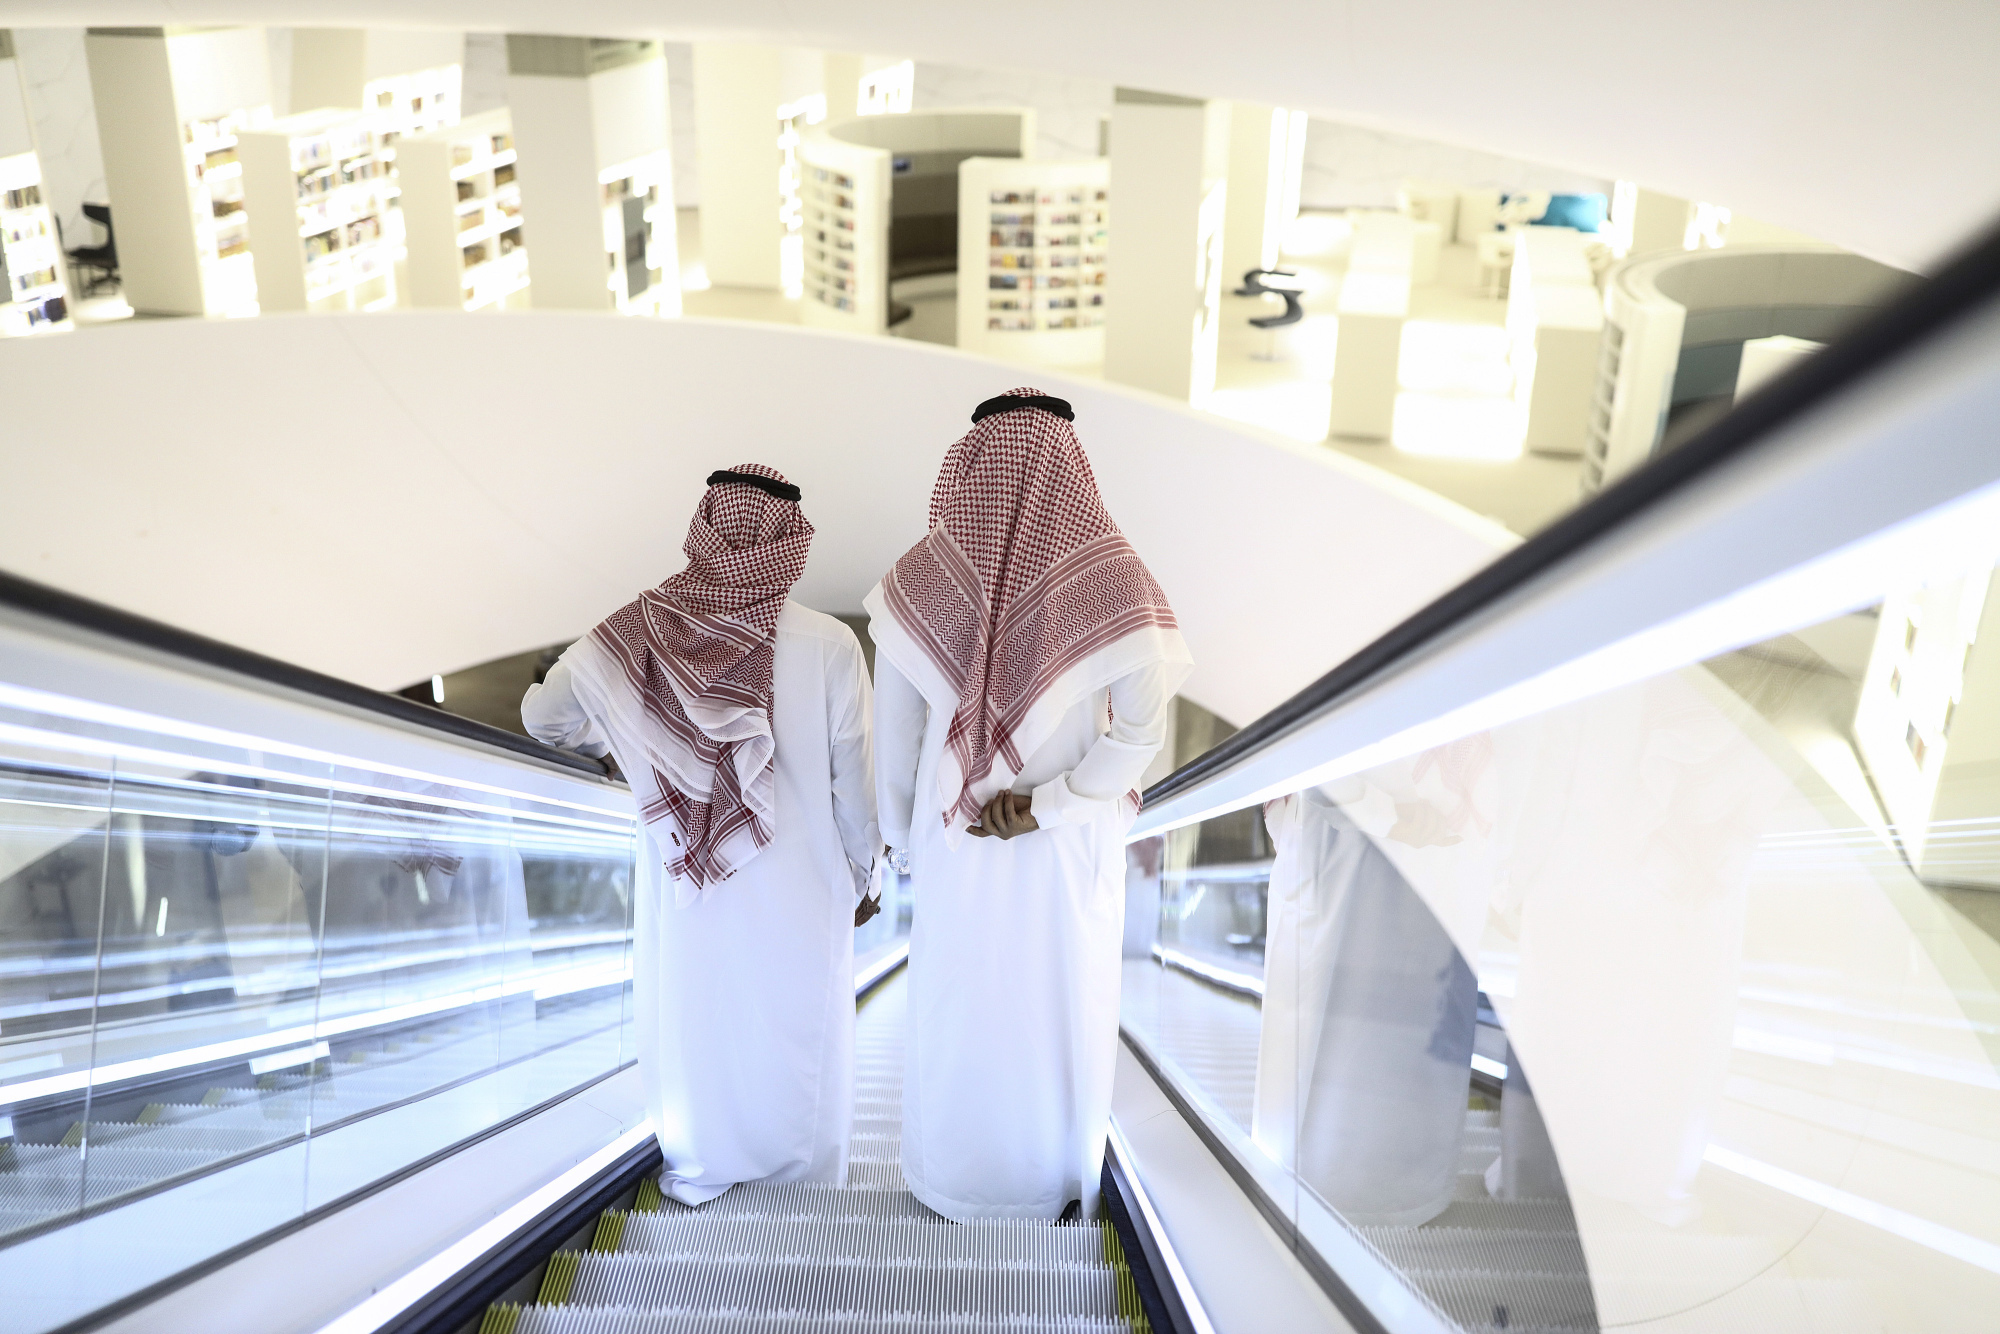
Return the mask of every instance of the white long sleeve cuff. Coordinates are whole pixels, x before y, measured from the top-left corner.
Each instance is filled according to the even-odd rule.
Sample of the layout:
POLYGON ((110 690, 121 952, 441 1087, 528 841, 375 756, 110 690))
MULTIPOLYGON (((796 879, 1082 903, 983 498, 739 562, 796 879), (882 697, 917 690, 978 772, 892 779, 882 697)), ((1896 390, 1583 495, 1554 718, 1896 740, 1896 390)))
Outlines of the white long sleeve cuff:
POLYGON ((568 664, 558 660, 550 669, 544 683, 531 685, 524 696, 520 708, 523 725, 531 736, 546 743, 594 758, 601 758, 610 751, 608 740, 601 734, 575 696, 568 664))

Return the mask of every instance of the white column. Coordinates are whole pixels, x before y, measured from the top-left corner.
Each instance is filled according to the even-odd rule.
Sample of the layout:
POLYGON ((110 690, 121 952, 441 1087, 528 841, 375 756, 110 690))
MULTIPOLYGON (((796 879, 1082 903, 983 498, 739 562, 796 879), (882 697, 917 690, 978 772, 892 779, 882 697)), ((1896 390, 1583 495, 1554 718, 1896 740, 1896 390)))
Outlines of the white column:
POLYGON ((531 302, 537 308, 608 310, 628 308, 612 279, 626 271, 619 204, 606 198, 605 175, 644 161, 643 177, 660 185, 648 255, 662 261, 660 283, 674 289, 659 313, 678 314, 678 265, 673 256, 671 177, 657 181, 671 148, 665 62, 658 43, 510 34, 508 88, 525 235, 532 243, 531 302))
MULTIPOLYGON (((780 285, 779 157, 777 110, 783 98, 783 52, 775 47, 706 43, 694 44, 695 92, 703 263, 711 285, 777 289, 780 285)), ((534 278, 539 292, 540 268, 534 278)))
MULTIPOLYGON (((303 112, 323 107, 363 107, 372 111, 380 108, 365 105, 364 88, 372 81, 464 64, 464 34, 456 31, 413 29, 356 29, 294 28, 291 49, 290 98, 293 112, 303 112)), ((457 119, 455 104, 448 119, 457 119)))
POLYGON ((1228 187, 1222 277, 1226 288, 1239 285, 1245 272, 1254 268, 1270 268, 1277 264, 1284 220, 1289 116, 1283 109, 1244 103, 1231 103, 1229 112, 1230 134, 1227 170, 1228 187))
POLYGON ((233 129, 270 119, 268 57, 263 30, 255 28, 192 30, 91 29, 85 43, 125 299, 141 313, 199 315, 246 309, 252 286, 247 252, 233 250, 244 219, 230 223, 227 256, 217 248, 227 219, 215 211, 229 183, 221 171, 197 177, 194 162, 210 148, 219 156, 234 147, 233 129), (198 124, 204 137, 191 142, 187 137, 198 124))
POLYGON ((1112 209, 1105 345, 1105 378, 1199 404, 1213 391, 1217 341, 1229 128, 1228 105, 1121 88, 1117 90, 1111 125, 1110 182, 1112 209))
POLYGON ((1336 437, 1387 438, 1392 435, 1399 376, 1400 340, 1408 309, 1414 242, 1414 222, 1401 214, 1368 211, 1351 213, 1354 223, 1349 265, 1338 296, 1338 332, 1330 402, 1329 435, 1336 437))
POLYGON ((1684 249, 1690 206, 1687 200, 1641 188, 1637 190, 1628 255, 1641 255, 1660 251, 1684 249))

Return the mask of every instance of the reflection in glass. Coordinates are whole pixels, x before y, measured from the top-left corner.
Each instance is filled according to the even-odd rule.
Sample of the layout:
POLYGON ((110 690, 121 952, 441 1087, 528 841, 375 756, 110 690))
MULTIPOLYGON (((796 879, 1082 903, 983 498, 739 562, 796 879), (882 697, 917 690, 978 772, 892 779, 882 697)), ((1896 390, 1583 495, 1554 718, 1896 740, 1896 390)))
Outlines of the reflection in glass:
MULTIPOLYGON (((628 1012, 632 822, 624 794, 584 780, 537 776, 534 796, 387 773, 248 749, 207 730, 0 684, 0 1237, 13 1236, 347 1126, 504 1069, 511 1098, 550 1099, 611 1071, 630 1055, 620 1027, 628 1012)), ((269 1217, 273 1182, 267 1171, 245 1213, 269 1217)), ((302 1171, 278 1209, 295 1212, 311 1198, 302 1171)), ((364 1155, 393 1171, 399 1147, 385 1141, 364 1155)))
POLYGON ((1352 1223, 1420 1224, 1444 1211, 1456 1190, 1474 1036, 1477 987, 1471 972, 1437 920, 1396 869, 1323 789, 1311 789, 1274 802, 1265 814, 1278 852, 1271 876, 1272 945, 1267 961, 1253 1131, 1258 1145, 1352 1223))
POLYGON ((1133 845, 1127 902, 1158 905, 1156 922, 1127 933, 1126 1031, 1296 1229, 1297 1242, 1348 1265, 1382 1263, 1442 1320, 1465 1329, 1604 1328, 1925 1331, 1979 1328, 2000 1295, 2000 665, 2000 594, 1989 552, 1975 559, 1939 540, 1931 577, 1833 618, 1292 794, 1265 808, 1274 857, 1260 880, 1245 857, 1202 856, 1204 846, 1241 845, 1243 812, 1133 845))

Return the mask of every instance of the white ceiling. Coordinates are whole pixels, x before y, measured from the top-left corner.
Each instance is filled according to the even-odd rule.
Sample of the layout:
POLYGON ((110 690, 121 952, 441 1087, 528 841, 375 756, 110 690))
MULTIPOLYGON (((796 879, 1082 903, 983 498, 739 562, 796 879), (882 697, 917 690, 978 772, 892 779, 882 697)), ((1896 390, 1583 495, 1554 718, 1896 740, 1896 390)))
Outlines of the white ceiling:
POLYGON ((842 50, 886 51, 979 68, 1028 68, 1189 95, 1258 101, 1593 173, 1727 206, 1754 219, 1815 234, 1888 262, 1923 270, 2000 213, 2000 5, 1988 0, 1481 0, 1017 0, 1005 5, 948 0, 588 0, 557 5, 547 0, 0 0, 0 25, 220 24, 438 26, 476 30, 770 41, 842 50))

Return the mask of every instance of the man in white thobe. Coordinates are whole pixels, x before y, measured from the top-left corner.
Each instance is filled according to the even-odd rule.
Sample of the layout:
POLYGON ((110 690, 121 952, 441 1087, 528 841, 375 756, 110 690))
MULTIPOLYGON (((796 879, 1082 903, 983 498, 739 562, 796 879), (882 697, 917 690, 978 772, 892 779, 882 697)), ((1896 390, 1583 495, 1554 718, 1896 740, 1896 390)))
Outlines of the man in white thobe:
POLYGON ((631 782, 646 820, 636 863, 635 994, 638 1055, 649 1107, 667 1164, 662 1187, 685 1204, 701 1204, 744 1180, 844 1182, 852 1105, 854 996, 852 931, 871 905, 863 903, 878 844, 871 779, 869 689, 860 645, 846 626, 783 596, 797 577, 811 531, 793 501, 733 478, 778 474, 749 464, 716 476, 689 541, 690 571, 660 586, 638 619, 621 612, 566 652, 521 707, 529 731, 543 740, 592 755, 611 753, 631 782), (737 627, 758 628, 759 612, 767 617, 768 676, 740 664, 715 674, 715 644, 686 639, 687 613, 728 616, 737 627), (731 747, 759 746, 769 758, 746 784, 743 756, 731 747), (672 699, 652 699, 641 685, 648 653, 656 657, 653 694, 671 686, 672 699), (653 706, 666 708, 668 727, 651 727, 653 706))
POLYGON ((1023 389, 981 405, 971 432, 948 453, 932 499, 930 535, 903 557, 866 601, 877 649, 878 795, 886 842, 907 859, 917 903, 912 934, 902 1164, 917 1199, 947 1218, 1045 1218, 1095 1212, 1116 1057, 1126 835, 1136 811, 1134 786, 1165 739, 1166 712, 1190 662, 1164 594, 1106 514, 1063 402, 1023 389))

